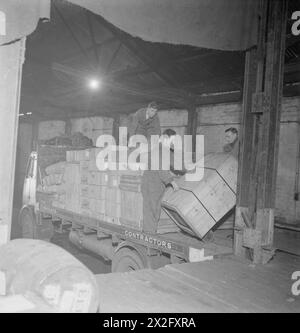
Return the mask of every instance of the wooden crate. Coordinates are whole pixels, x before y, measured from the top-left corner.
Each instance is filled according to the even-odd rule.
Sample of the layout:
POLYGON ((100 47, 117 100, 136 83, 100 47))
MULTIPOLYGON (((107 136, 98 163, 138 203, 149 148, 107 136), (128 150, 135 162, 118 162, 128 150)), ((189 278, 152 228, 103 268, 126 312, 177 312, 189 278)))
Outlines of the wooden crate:
POLYGON ((143 227, 143 221, 141 220, 131 220, 125 219, 122 217, 120 217, 119 221, 121 225, 127 227, 137 230, 142 231, 143 227))
POLYGON ((108 175, 108 181, 107 185, 110 187, 119 187, 120 181, 120 175, 116 172, 109 172, 108 175))
POLYGON ((90 158, 90 153, 89 149, 84 149, 86 150, 78 150, 74 151, 75 153, 75 161, 88 161, 90 158))
POLYGON ((109 201, 105 201, 105 215, 111 217, 118 217, 118 219, 121 215, 121 204, 109 201))
POLYGON ((84 216, 90 217, 92 213, 91 212, 90 210, 86 209, 80 209, 80 214, 84 216))
POLYGON ((138 221, 143 220, 143 197, 141 193, 121 190, 121 217, 127 220, 131 220, 135 221, 136 220, 138 221))
POLYGON ((96 217, 99 221, 100 219, 100 222, 97 222, 97 226, 101 226, 101 221, 104 221, 105 215, 104 213, 97 213, 96 211, 96 217))
POLYGON ((104 215, 103 220, 104 221, 110 223, 119 225, 121 224, 120 222, 120 218, 118 217, 104 215))
POLYGON ((132 174, 122 174, 120 177, 120 183, 119 188, 125 191, 141 192, 142 177, 140 175, 132 174))
POLYGON ((96 185, 88 185, 88 197, 93 199, 97 199, 98 195, 98 186, 96 185))
POLYGON ((178 181, 180 188, 176 193, 171 189, 167 190, 162 201, 162 205, 168 212, 172 218, 178 225, 182 229, 201 238, 223 217, 236 205, 236 195, 237 169, 238 165, 236 159, 229 154, 220 153, 211 155, 205 161, 204 178, 198 182, 190 181, 185 181, 185 176, 178 181))
POLYGON ((100 200, 105 200, 106 188, 108 187, 104 186, 97 186, 98 188, 97 195, 97 199, 100 200))
POLYGON ((75 160, 75 155, 73 150, 71 151, 66 151, 66 161, 69 162, 74 162, 75 160))
POLYGON ((89 198, 82 197, 84 198, 80 198, 80 209, 83 210, 90 210, 91 208, 91 202, 89 198))
POLYGON ((73 183, 69 183, 67 184, 66 185, 66 209, 75 212, 79 212, 80 200, 80 185, 78 184, 73 183))
POLYGON ((116 204, 116 203, 119 204, 121 203, 121 193, 120 189, 113 187, 106 187, 105 194, 105 201, 110 202, 116 204))
POLYGON ((89 171, 89 161, 87 161, 83 160, 85 161, 80 161, 80 170, 81 174, 83 172, 85 173, 89 171))
POLYGON ((96 208, 95 206, 96 213, 101 214, 105 214, 105 200, 96 200, 96 208))
POLYGON ((98 172, 94 171, 89 171, 88 174, 88 184, 91 185, 97 185, 97 182, 98 172))
POLYGON ((63 178, 65 183, 73 183, 80 184, 81 173, 80 172, 80 165, 77 163, 66 163, 65 169, 64 176, 63 178))
POLYGON ((81 197, 85 197, 88 198, 89 196, 89 186, 84 184, 81 184, 80 187, 80 195, 81 197))
POLYGON ((55 208, 66 209, 66 205, 65 202, 62 202, 55 200, 52 201, 52 206, 55 208))
POLYGON ((90 151, 89 166, 89 170, 92 171, 102 171, 100 170, 99 170, 96 164, 96 160, 98 153, 102 150, 104 149, 102 148, 91 148, 90 151))
POLYGON ((108 184, 108 178, 109 180, 108 172, 100 171, 97 172, 96 181, 96 185, 101 186, 107 186, 108 184))
POLYGON ((83 184, 87 185, 88 183, 88 178, 89 172, 85 170, 81 172, 80 175, 80 180, 81 184, 83 184))

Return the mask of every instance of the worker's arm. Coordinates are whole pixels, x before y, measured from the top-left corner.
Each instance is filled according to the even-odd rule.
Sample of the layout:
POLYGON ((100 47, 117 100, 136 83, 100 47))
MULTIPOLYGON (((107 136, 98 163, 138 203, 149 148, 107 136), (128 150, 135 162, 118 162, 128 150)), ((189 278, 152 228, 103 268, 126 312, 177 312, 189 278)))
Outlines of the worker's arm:
POLYGON ((179 189, 179 187, 175 181, 174 178, 173 174, 170 171, 166 170, 158 170, 158 173, 161 180, 164 184, 166 187, 168 184, 172 185, 172 186, 175 191, 179 189))
POLYGON ((185 168, 184 158, 184 154, 183 151, 177 151, 171 150, 170 167, 171 172, 177 176, 182 176, 188 172, 188 169, 185 168))
POLYGON ((132 135, 138 134, 140 133, 137 133, 138 128, 141 120, 142 114, 141 116, 142 109, 140 109, 134 113, 132 120, 131 131, 130 131, 132 135))
POLYGON ((152 127, 150 133, 151 131, 150 135, 161 135, 161 130, 160 121, 157 113, 153 120, 152 127))

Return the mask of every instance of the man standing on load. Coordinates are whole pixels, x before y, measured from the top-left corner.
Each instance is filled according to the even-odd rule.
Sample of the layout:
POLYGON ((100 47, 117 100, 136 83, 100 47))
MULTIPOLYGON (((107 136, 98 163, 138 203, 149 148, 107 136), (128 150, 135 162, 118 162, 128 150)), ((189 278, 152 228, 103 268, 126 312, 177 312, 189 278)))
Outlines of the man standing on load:
POLYGON ((157 103, 153 101, 153 102, 149 103, 147 107, 145 108, 140 109, 135 113, 134 117, 135 129, 134 128, 133 134, 146 136, 145 137, 147 138, 148 142, 150 142, 151 135, 161 135, 161 131, 159 118, 157 112, 158 111, 158 107, 157 103))

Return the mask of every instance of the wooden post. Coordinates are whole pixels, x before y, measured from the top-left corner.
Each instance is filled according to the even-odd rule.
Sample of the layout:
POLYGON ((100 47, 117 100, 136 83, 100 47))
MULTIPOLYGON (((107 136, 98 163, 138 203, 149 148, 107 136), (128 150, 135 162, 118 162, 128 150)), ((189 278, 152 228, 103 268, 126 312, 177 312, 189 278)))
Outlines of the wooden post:
POLYGON ((192 135, 192 150, 194 154, 196 150, 196 141, 197 129, 198 115, 197 113, 195 104, 190 104, 189 102, 188 111, 188 116, 187 133, 188 135, 192 135))
POLYGON ((0 46, 0 130, 0 198, 0 244, 6 243, 10 238, 12 214, 14 185, 15 165, 18 127, 18 118, 20 99, 20 92, 22 72, 22 68, 24 60, 25 44, 25 38, 8 45, 4 45, 0 46))
POLYGON ((113 121, 113 125, 112 134, 116 142, 116 145, 119 145, 119 135, 120 119, 120 114, 116 114, 113 121))
POLYGON ((285 39, 287 8, 286 0, 279 1, 263 0, 261 4, 258 47, 247 52, 246 59, 243 104, 241 143, 241 153, 239 161, 238 190, 235 227, 234 248, 237 255, 245 255, 245 249, 249 248, 254 263, 267 263, 274 254, 273 241, 274 217, 278 148, 281 102, 282 94, 285 39))
POLYGON ((71 136, 72 132, 72 123, 70 118, 69 118, 65 120, 65 133, 67 136, 71 136))

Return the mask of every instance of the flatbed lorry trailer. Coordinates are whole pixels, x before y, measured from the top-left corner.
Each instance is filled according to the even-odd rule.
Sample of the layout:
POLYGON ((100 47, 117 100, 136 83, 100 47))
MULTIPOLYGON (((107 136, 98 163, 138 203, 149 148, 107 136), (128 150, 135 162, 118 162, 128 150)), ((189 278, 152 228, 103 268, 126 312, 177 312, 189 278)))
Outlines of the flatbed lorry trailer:
POLYGON ((174 225, 174 229, 164 234, 153 234, 145 233, 141 229, 109 222, 97 217, 89 216, 68 209, 53 206, 55 194, 46 192, 40 186, 43 170, 47 166, 60 161, 65 161, 66 151, 83 151, 82 148, 66 147, 51 147, 39 146, 37 151, 31 153, 28 165, 28 172, 25 179, 23 197, 24 204, 21 210, 19 219, 23 232, 23 237, 32 238, 51 238, 53 231, 53 223, 62 227, 67 225, 70 229, 69 238, 71 242, 77 246, 88 250, 112 262, 112 272, 121 272, 146 268, 158 268, 170 263, 191 262, 211 259, 215 256, 232 253, 232 245, 230 239, 219 233, 215 232, 214 240, 206 241, 198 238, 195 234, 186 232, 176 226, 170 217, 169 222, 174 225))

